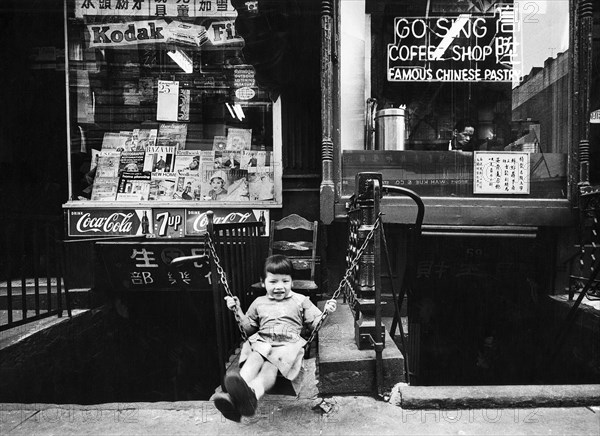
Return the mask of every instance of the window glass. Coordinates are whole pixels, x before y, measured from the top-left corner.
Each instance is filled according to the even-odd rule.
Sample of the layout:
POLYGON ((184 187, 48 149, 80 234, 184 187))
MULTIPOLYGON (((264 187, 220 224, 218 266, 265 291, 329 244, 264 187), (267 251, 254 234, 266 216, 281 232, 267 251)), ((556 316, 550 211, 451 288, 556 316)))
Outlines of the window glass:
MULTIPOLYGON (((245 41, 236 30, 236 19, 239 13, 229 0, 201 1, 194 0, 108 1, 71 0, 69 4, 68 37, 71 150, 71 200, 92 201, 234 202, 280 203, 281 197, 276 188, 279 166, 275 164, 281 153, 273 137, 273 119, 276 106, 265 91, 256 84, 254 67, 244 59, 245 41)), ((243 12, 251 19, 258 2, 245 2, 243 12)))
MULTIPOLYGON (((368 47, 365 51, 365 80, 369 104, 365 105, 366 131, 361 151, 351 145, 343 152, 342 164, 344 193, 352 193, 355 172, 369 170, 382 172, 385 184, 409 187, 424 196, 505 196, 529 198, 565 198, 567 191, 567 154, 569 142, 569 1, 452 2, 444 0, 414 1, 380 1, 365 2, 368 47)), ((342 71, 344 71, 344 51, 342 46, 342 71)), ((342 9, 342 28, 345 20, 342 9)))

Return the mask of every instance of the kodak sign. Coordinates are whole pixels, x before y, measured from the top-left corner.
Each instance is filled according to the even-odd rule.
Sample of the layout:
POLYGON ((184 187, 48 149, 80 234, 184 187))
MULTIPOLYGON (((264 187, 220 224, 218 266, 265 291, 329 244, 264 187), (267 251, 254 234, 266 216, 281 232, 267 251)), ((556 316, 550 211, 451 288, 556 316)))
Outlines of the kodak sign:
POLYGON ((165 42, 168 36, 166 31, 167 23, 163 20, 148 20, 123 23, 111 23, 88 25, 87 27, 90 39, 90 47, 95 48, 100 48, 126 46, 147 43, 156 43, 165 42))

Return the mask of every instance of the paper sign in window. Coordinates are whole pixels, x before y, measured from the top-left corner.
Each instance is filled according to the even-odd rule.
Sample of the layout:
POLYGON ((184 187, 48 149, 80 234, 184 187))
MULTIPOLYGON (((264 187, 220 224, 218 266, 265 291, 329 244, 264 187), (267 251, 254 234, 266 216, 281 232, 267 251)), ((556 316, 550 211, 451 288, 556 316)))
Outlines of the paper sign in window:
POLYGON ((158 80, 157 121, 178 121, 179 86, 179 81, 166 81, 158 80))
POLYGON ((498 152, 474 151, 474 194, 530 194, 530 158, 529 153, 523 152, 498 152))

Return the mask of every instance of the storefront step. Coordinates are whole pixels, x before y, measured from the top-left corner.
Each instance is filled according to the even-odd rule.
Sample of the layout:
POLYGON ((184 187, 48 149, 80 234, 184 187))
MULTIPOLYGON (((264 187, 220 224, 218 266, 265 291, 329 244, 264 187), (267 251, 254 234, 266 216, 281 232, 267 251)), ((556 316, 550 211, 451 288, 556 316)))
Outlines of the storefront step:
POLYGON ((472 409, 505 408, 564 407, 595 406, 600 405, 600 384, 577 384, 575 385, 508 385, 486 386, 417 386, 399 385, 398 390, 399 395, 393 397, 397 405, 405 409, 472 409))
MULTIPOLYGON (((353 316, 348 305, 339 303, 337 310, 331 314, 319 332, 318 353, 318 388, 320 395, 359 394, 372 394, 377 392, 375 350, 359 350, 354 339, 355 332, 353 316)), ((405 380, 404 367, 404 357, 386 330, 385 337, 385 348, 383 352, 383 376, 384 391, 390 391, 394 385, 405 380)))

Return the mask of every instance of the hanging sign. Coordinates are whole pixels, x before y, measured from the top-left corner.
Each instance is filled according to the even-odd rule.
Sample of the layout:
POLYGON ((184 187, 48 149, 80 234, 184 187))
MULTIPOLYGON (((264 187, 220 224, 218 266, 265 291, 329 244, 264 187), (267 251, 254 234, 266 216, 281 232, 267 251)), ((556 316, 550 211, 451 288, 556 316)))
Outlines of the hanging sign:
POLYGON ((208 39, 213 45, 220 46, 244 43, 244 40, 236 32, 234 20, 226 20, 222 21, 218 21, 211 23, 207 30, 207 35, 208 39))
POLYGON ((145 21, 140 21, 121 23, 112 23, 88 25, 87 28, 90 38, 90 48, 104 48, 135 45, 146 43, 155 43, 166 42, 167 36, 165 30, 168 24, 163 20, 149 20, 145 21))
POLYGON ((120 16, 153 17, 181 17, 183 18, 237 16, 237 13, 230 0, 130 0, 126 1, 118 0, 113 1, 105 0, 75 0, 75 17, 80 18, 87 16, 120 16))
POLYGON ((599 109, 590 113, 590 118, 589 122, 592 124, 600 124, 600 109, 599 109))
POLYGON ((131 241, 100 241, 95 244, 96 255, 100 261, 94 275, 95 287, 112 292, 162 290, 176 290, 186 289, 196 291, 210 291, 210 263, 205 249, 196 242, 186 242, 180 241, 149 241, 145 242, 131 241), (177 268, 170 266, 172 259, 183 256, 203 256, 190 263, 177 268))
POLYGON ((523 152, 498 152, 474 151, 474 194, 529 194, 530 190, 530 158, 529 153, 523 152))
POLYGON ((516 25, 513 5, 501 5, 493 15, 473 14, 462 14, 458 16, 428 17, 395 17, 393 25, 393 43, 387 45, 387 81, 392 82, 510 82, 520 79, 519 63, 517 57, 520 47, 513 37, 516 25))

